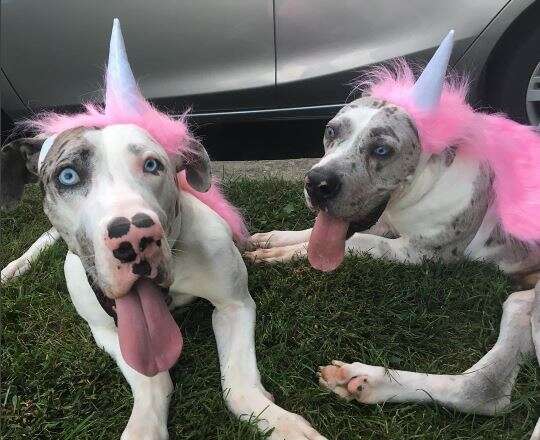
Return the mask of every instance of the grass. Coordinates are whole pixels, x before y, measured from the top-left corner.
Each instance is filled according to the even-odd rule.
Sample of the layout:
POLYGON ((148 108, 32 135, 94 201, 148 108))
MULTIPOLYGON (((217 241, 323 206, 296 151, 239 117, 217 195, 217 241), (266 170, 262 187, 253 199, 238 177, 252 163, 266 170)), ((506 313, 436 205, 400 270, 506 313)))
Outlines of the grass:
MULTIPOLYGON (((511 411, 498 417, 467 416, 435 405, 392 404, 368 406, 342 401, 317 386, 315 374, 317 366, 336 359, 437 373, 460 373, 479 359, 496 341, 503 300, 512 289, 506 277, 492 267, 474 263, 443 265, 428 262, 419 266, 394 264, 362 256, 350 257, 336 273, 324 274, 312 270, 306 262, 272 266, 248 266, 250 290, 258 306, 256 337, 259 365, 264 383, 279 404, 308 418, 328 439, 527 439, 539 414, 539 370, 533 361, 528 362, 519 374, 511 411)), ((132 401, 130 390, 110 358, 97 348, 86 325, 71 306, 61 270, 66 246, 59 243, 42 255, 28 274, 2 288, 3 334, 1 364, 3 383, 0 398, 2 413, 1 437, 13 439, 118 439, 129 417, 132 401)), ((200 300, 174 313, 184 333, 185 345, 183 356, 171 372, 175 386, 169 417, 170 439, 263 439, 249 424, 237 421, 227 410, 221 398, 217 355, 211 325, 211 305, 200 300)), ((304 207, 299 186, 275 180, 257 181, 239 180, 228 184, 229 197, 244 210, 252 231, 308 228, 313 217, 304 207)), ((1 266, 21 254, 48 226, 37 189, 32 187, 18 209, 2 216, 1 266)))

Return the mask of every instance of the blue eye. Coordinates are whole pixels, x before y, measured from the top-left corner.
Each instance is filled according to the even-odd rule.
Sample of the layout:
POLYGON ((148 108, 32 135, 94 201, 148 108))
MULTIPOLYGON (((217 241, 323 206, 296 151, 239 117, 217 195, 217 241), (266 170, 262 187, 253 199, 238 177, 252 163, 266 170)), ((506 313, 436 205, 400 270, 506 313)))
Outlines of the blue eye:
POLYGON ((155 159, 150 158, 146 160, 143 167, 145 172, 154 173, 160 169, 160 162, 155 159))
POLYGON ((72 168, 67 167, 62 170, 58 175, 58 179, 61 184, 65 186, 72 186, 77 184, 80 180, 80 178, 77 172, 72 168))
POLYGON ((389 156, 389 155, 391 152, 391 148, 385 145, 380 145, 373 149, 372 152, 375 156, 381 157, 381 158, 389 156))

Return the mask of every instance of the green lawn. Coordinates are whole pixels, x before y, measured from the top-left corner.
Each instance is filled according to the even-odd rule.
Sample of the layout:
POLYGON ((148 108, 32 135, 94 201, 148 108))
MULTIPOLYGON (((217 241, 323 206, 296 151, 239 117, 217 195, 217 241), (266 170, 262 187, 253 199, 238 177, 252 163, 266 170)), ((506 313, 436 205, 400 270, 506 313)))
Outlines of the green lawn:
MULTIPOLYGON (((439 373, 458 373, 475 363, 496 341, 503 302, 511 288, 506 277, 493 268, 471 262, 446 266, 432 263, 416 266, 393 264, 361 256, 351 257, 332 275, 314 272, 305 261, 281 266, 249 266, 249 287, 258 306, 257 351, 263 382, 281 406, 303 415, 330 439, 527 439, 539 414, 539 370, 531 360, 521 372, 513 396, 513 411, 494 418, 460 414, 434 405, 393 404, 368 406, 343 401, 317 386, 316 367, 334 359, 439 373)), ((28 274, 2 288, 2 438, 8 439, 118 439, 129 416, 132 402, 129 388, 108 356, 97 348, 85 323, 77 316, 69 300, 62 273, 65 245, 61 244, 44 253, 28 274)), ((247 423, 239 422, 227 412, 221 397, 217 356, 211 325, 211 306, 202 299, 175 313, 184 333, 185 349, 179 362, 172 371, 175 388, 168 422, 171 439, 263 439, 247 423)), ((275 180, 259 182, 239 180, 228 184, 229 197, 244 210, 252 231, 308 227, 313 217, 303 205, 300 186, 275 180)), ((18 210, 1 216, 0 266, 19 255, 49 226, 43 214, 38 190, 33 187, 18 210)))

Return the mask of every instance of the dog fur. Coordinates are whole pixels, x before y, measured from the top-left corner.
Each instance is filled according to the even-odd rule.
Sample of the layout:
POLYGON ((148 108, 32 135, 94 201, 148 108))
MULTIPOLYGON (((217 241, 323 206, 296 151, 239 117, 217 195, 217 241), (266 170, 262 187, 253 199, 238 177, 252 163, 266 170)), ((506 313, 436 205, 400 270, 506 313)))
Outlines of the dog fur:
MULTIPOLYGON (((500 335, 494 348, 475 365, 459 376, 435 375, 389 370, 360 363, 346 364, 336 361, 320 370, 320 383, 340 396, 366 403, 417 401, 436 401, 443 405, 463 411, 484 414, 493 414, 509 407, 510 393, 523 357, 538 352, 540 345, 539 323, 540 310, 536 305, 540 300, 540 243, 520 240, 506 233, 493 208, 494 192, 494 174, 488 163, 475 158, 451 144, 439 154, 429 154, 422 150, 416 124, 404 109, 389 102, 366 96, 347 105, 328 123, 324 138, 325 156, 311 170, 331 172, 340 178, 340 191, 330 199, 316 200, 305 190, 307 206, 350 222, 350 231, 354 232, 346 241, 346 251, 369 254, 373 257, 414 264, 427 258, 450 262, 465 258, 493 263, 513 278, 519 287, 530 290, 513 293, 504 304, 500 335), (392 155, 382 158, 375 157, 372 152, 377 145, 388 145, 392 155)), ((253 250, 245 255, 256 262, 281 262, 306 257, 312 229, 302 231, 274 231, 252 235, 253 250)), ((540 421, 532 438, 540 438, 540 421)))
MULTIPOLYGON (((177 173, 185 169, 188 183, 197 190, 206 190, 210 184, 210 164, 205 150, 199 151, 200 161, 186 161, 182 156, 169 153, 142 128, 132 124, 115 124, 100 128, 73 128, 59 134, 39 170, 38 177, 44 193, 44 209, 54 227, 25 256, 33 258, 60 235, 70 248, 63 267, 71 299, 78 313, 88 324, 97 344, 113 357, 132 389, 134 400, 131 416, 122 435, 123 440, 168 439, 167 424, 168 405, 173 386, 167 370, 149 377, 139 373, 127 364, 120 350, 114 301, 126 295, 134 278, 146 277, 169 293, 170 309, 183 305, 195 297, 205 298, 215 306, 212 319, 219 355, 224 399, 229 409, 238 417, 248 419, 252 416, 260 430, 273 429, 270 439, 324 439, 301 417, 277 406, 262 385, 256 362, 254 342, 255 304, 248 291, 246 267, 234 242, 231 227, 212 209, 179 185, 177 173), (147 231, 130 256, 122 252, 110 228, 118 217, 132 219, 125 236, 140 238, 140 231, 147 231), (67 167, 75 168, 81 180, 72 187, 63 186, 58 175, 67 167), (148 258, 147 273, 137 272, 134 256, 148 258), (158 160, 160 165, 155 172, 142 171, 146 158, 158 160), (129 274, 118 278, 118 272, 129 274)), ((41 142, 20 140, 3 151, 15 151, 2 161, 25 160, 27 172, 34 171, 41 142)), ((20 260, 5 274, 7 278, 28 267, 20 260)), ((8 195, 15 199, 23 193, 21 187, 8 195)), ((9 185, 23 185, 29 178, 24 177, 9 185)))

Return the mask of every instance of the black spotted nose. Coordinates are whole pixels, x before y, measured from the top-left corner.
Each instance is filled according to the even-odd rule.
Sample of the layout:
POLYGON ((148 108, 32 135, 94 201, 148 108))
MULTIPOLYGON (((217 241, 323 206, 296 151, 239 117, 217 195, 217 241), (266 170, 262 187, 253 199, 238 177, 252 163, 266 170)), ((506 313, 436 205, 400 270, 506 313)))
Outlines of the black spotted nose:
POLYGON ((130 220, 124 217, 116 217, 108 224, 107 229, 109 238, 119 238, 125 236, 129 232, 131 224, 130 220))
POLYGON ((132 223, 139 228, 146 228, 150 227, 154 225, 154 221, 151 218, 151 217, 144 213, 136 213, 132 218, 132 223))
POLYGON ((320 203, 334 198, 340 191, 342 184, 341 180, 338 174, 331 170, 323 167, 311 169, 306 175, 305 180, 305 187, 311 199, 315 202, 320 203))

